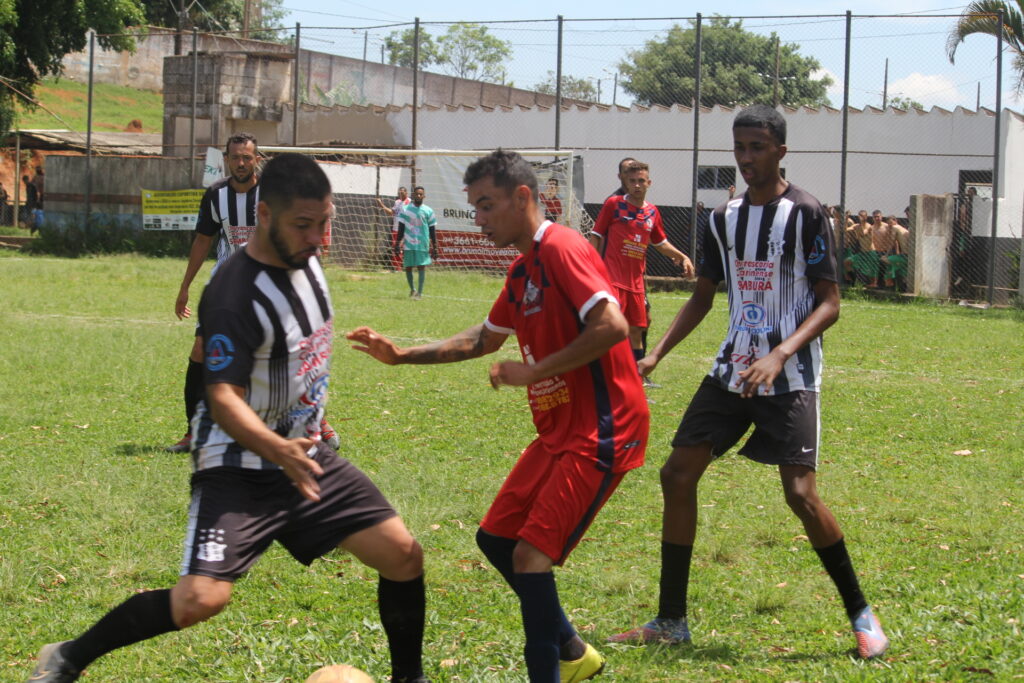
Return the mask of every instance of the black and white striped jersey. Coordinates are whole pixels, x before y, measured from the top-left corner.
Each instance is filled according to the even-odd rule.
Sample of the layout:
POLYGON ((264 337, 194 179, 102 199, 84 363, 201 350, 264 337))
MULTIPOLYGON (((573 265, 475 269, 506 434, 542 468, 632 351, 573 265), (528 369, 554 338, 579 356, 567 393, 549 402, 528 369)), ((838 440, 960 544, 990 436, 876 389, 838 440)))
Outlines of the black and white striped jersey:
MULTIPOLYGON (((702 234, 703 250, 697 274, 717 282, 727 281, 729 303, 729 331, 708 374, 726 389, 739 393, 738 374, 790 336, 812 311, 815 304, 813 285, 816 280, 836 281, 836 268, 830 219, 818 200, 792 183, 784 193, 764 206, 750 205, 746 193, 716 208, 702 234)), ((787 360, 768 394, 780 394, 797 390, 819 390, 822 367, 822 339, 818 337, 787 360)))
MULTIPOLYGON (((203 294, 199 307, 199 323, 205 346, 204 384, 227 383, 245 388, 245 400, 270 429, 287 438, 307 437, 319 441, 321 423, 327 398, 333 335, 333 314, 327 286, 319 261, 314 257, 301 269, 283 269, 261 264, 242 250, 220 265, 203 294)), ((276 465, 241 446, 211 419, 208 403, 201 401, 192 422, 194 470, 225 466, 255 469, 278 469, 276 465)))
POLYGON ((206 191, 202 199, 196 229, 199 233, 210 236, 220 235, 217 247, 217 264, 221 263, 245 245, 255 231, 257 222, 256 208, 259 200, 259 183, 244 193, 236 192, 231 186, 228 178, 224 178, 211 185, 206 191))

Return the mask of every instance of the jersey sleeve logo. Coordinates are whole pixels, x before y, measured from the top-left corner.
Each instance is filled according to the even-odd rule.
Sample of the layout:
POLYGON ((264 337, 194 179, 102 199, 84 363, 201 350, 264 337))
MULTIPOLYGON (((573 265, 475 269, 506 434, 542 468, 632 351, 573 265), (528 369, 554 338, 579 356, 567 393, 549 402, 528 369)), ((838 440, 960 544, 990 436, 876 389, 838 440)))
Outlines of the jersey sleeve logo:
POLYGON ((233 354, 235 350, 233 342, 226 336, 222 334, 215 334, 207 341, 205 349, 205 364, 207 369, 212 372, 216 372, 226 369, 233 361, 233 354))
POLYGON ((814 240, 813 246, 811 251, 807 258, 807 263, 810 265, 814 265, 821 262, 825 257, 825 252, 826 252, 824 239, 821 235, 817 235, 814 240))

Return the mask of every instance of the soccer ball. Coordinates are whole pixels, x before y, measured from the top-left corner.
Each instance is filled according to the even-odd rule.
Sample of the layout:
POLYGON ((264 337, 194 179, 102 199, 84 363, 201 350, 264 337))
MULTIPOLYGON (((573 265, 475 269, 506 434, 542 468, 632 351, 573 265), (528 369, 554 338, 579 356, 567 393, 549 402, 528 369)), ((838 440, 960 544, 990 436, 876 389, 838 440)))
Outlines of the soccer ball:
POLYGON ((373 683, 373 679, 367 674, 361 670, 352 666, 345 664, 338 664, 336 665, 327 666, 317 670, 306 679, 305 683, 373 683))

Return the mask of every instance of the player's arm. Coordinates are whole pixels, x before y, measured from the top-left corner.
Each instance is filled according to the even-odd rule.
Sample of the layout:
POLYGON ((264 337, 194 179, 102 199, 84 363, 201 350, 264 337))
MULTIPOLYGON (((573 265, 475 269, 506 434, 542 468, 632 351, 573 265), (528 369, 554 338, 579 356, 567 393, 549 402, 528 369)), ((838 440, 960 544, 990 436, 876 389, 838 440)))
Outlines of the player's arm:
POLYGON ((306 438, 287 439, 275 433, 262 421, 245 400, 245 391, 243 387, 225 382, 206 384, 206 396, 210 405, 211 415, 218 425, 243 447, 280 466, 304 497, 312 501, 318 501, 320 488, 316 478, 324 473, 319 464, 306 454, 313 445, 313 440, 306 438))
POLYGON ((429 238, 431 246, 431 254, 432 258, 436 259, 437 257, 436 223, 429 226, 429 238))
POLYGON ((210 247, 214 239, 212 235, 196 232, 190 250, 188 262, 175 304, 175 313, 178 319, 189 318, 192 312, 188 305, 190 287, 196 275, 200 269, 209 252, 210 247))
POLYGON ((563 374, 585 365, 603 356, 616 344, 627 338, 629 329, 628 323, 615 302, 604 299, 595 304, 587 314, 584 328, 574 340, 558 351, 549 355, 535 364, 512 361, 495 363, 490 370, 491 385, 497 389, 500 385, 525 386, 556 375, 563 374))
POLYGON ((393 246, 393 250, 395 254, 399 253, 401 246, 403 242, 405 231, 405 224, 399 219, 397 232, 393 246))
POLYGON ((708 277, 698 276, 693 294, 677 314, 664 334, 647 356, 639 361, 638 368, 641 374, 645 376, 651 373, 662 359, 679 343, 684 339, 701 323, 713 306, 715 292, 718 284, 708 277))
POLYGON ((376 200, 381 210, 382 210, 389 215, 394 216, 394 210, 390 207, 386 206, 380 197, 377 197, 376 200))
POLYGON ((609 197, 605 202, 600 211, 593 227, 587 238, 593 247, 597 250, 599 254, 603 254, 603 250, 604 242, 613 218, 614 210, 614 204, 609 197))
POLYGON ((770 387, 788 359, 795 353, 820 335, 839 319, 840 297, 838 284, 834 281, 819 279, 814 284, 815 306, 811 313, 792 334, 785 339, 767 355, 759 359, 744 371, 738 373, 737 386, 743 383, 742 397, 755 396, 759 386, 770 387))
POLYGON ((502 346, 508 335, 493 330, 481 323, 443 340, 429 344, 405 348, 398 347, 391 340, 368 327, 360 327, 347 333, 346 338, 354 342, 352 348, 363 352, 388 365, 411 364, 431 364, 455 362, 476 358, 496 351, 502 346))
POLYGON ((675 247, 667 240, 654 246, 660 253, 673 261, 676 265, 682 269, 684 278, 692 278, 695 272, 693 263, 689 257, 675 247))

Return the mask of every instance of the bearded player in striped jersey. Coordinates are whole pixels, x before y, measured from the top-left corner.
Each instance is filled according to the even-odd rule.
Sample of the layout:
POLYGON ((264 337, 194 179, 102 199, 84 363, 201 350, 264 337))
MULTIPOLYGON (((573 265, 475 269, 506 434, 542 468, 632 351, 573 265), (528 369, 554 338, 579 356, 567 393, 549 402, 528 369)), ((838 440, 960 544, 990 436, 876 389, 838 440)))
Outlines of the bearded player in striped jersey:
MULTIPOLYGON (((242 132, 231 135, 226 144, 225 161, 229 169, 229 176, 212 184, 204 194, 186 269, 175 304, 175 313, 179 320, 189 318, 192 312, 188 304, 190 287, 206 258, 213 243, 218 237, 215 269, 232 255, 244 247, 255 230, 256 222, 256 208, 259 201, 259 179, 257 168, 260 156, 257 139, 251 133, 242 132)), ((197 333, 189 358, 184 387, 184 398, 186 418, 186 433, 180 440, 165 450, 174 453, 188 452, 192 446, 191 423, 199 402, 203 397, 203 338, 197 333)), ((325 423, 321 427, 326 439, 335 450, 340 446, 337 434, 325 423)))
POLYGON ((739 451, 750 459, 778 467, 786 501, 803 525, 809 540, 839 592, 856 639, 860 658, 880 657, 890 643, 862 593, 838 523, 817 493, 815 476, 820 442, 820 386, 822 366, 822 333, 838 319, 840 301, 831 226, 827 212, 814 197, 781 177, 780 162, 787 152, 785 119, 771 107, 757 104, 740 112, 733 121, 734 157, 749 190, 716 209, 702 234, 703 248, 695 292, 650 354, 639 362, 641 373, 649 373, 670 350, 689 335, 710 311, 718 282, 728 282, 730 328, 709 372, 691 400, 673 440, 673 450, 660 473, 664 498, 659 609, 657 617, 644 625, 609 638, 610 642, 690 642, 687 618, 687 586, 697 523, 697 487, 710 462, 738 443, 752 423, 755 430, 739 451))
MULTIPOLYGON (((196 624, 216 615, 227 605, 235 580, 242 576, 276 540, 304 565, 340 546, 379 573, 377 606, 390 649, 392 681, 422 682, 421 653, 425 606, 422 550, 389 503, 368 477, 320 440, 320 425, 326 400, 333 335, 333 314, 326 280, 316 255, 333 211, 329 179, 310 157, 285 153, 268 162, 264 170, 255 231, 244 248, 222 263, 205 290, 198 311, 203 336, 206 395, 196 411, 193 451, 192 497, 179 582, 171 589, 140 592, 112 610, 76 639, 43 647, 31 681, 73 682, 92 661, 117 648, 196 624)), ((196 672, 194 680, 222 678, 216 671, 196 672)))

